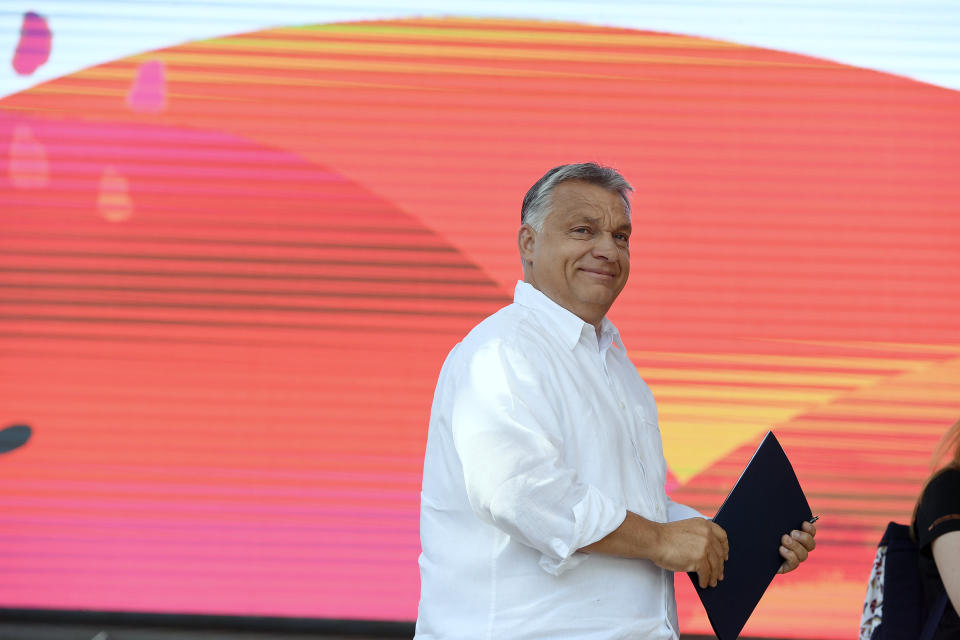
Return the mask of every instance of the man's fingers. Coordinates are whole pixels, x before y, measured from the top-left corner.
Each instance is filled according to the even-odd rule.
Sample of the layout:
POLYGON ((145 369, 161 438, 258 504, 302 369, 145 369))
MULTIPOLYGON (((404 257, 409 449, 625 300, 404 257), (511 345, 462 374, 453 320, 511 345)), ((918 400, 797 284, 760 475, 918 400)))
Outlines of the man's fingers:
POLYGON ((706 588, 711 585, 713 579, 712 572, 712 567, 708 556, 703 558, 702 557, 698 573, 699 581, 701 588, 706 588))
POLYGON ((795 542, 792 546, 793 549, 798 556, 801 562, 806 561, 809 555, 809 551, 813 549, 815 545, 815 540, 808 534, 797 531, 793 531, 791 536, 795 542))
POLYGON ((721 541, 721 546, 722 556, 724 560, 729 559, 729 542, 724 531, 721 541))
POLYGON ((786 573, 795 569, 799 566, 799 562, 794 553, 782 544, 779 549, 781 557, 785 559, 778 572, 781 573, 786 573))
POLYGON ((721 555, 714 551, 711 555, 711 586, 715 587, 718 583, 723 570, 724 561, 721 555))
POLYGON ((724 529, 715 523, 711 523, 715 540, 711 541, 710 550, 713 556, 713 561, 712 565, 713 571, 713 575, 712 586, 716 586, 719 581, 723 579, 724 562, 729 558, 729 545, 727 535, 724 529))
POLYGON ((723 577, 723 572, 725 557, 722 546, 718 542, 710 545, 706 551, 705 561, 706 565, 705 569, 707 581, 710 587, 715 587, 723 577))
POLYGON ((722 565, 718 566, 708 561, 705 561, 702 570, 698 572, 699 583, 702 588, 715 587, 722 578, 722 565))
POLYGON ((701 588, 704 588, 716 586, 718 573, 717 567, 718 557, 712 550, 708 548, 699 562, 697 567, 698 581, 701 588))
MULTIPOLYGON (((791 536, 801 544, 807 552, 812 551, 816 546, 816 542, 814 536, 816 532, 799 531, 795 530, 791 532, 791 536)), ((809 525, 809 523, 805 523, 805 525, 809 525)), ((811 529, 814 525, 810 525, 811 529)))
POLYGON ((712 529, 717 538, 725 544, 727 543, 728 539, 727 535, 724 529, 715 523, 710 522, 712 529))
POLYGON ((729 556, 729 543, 727 535, 724 529, 715 523, 711 523, 713 528, 714 535, 716 536, 720 543, 722 550, 723 559, 726 560, 729 556))
POLYGON ((798 563, 806 560, 809 554, 807 546, 802 542, 800 538, 805 535, 807 535, 795 530, 789 535, 785 535, 783 538, 783 544, 793 552, 798 559, 798 563))
POLYGON ((816 546, 815 536, 816 528, 812 523, 804 522, 800 530, 794 530, 783 536, 781 540, 780 553, 784 560, 777 573, 787 573, 797 568, 800 564, 808 559, 810 553, 816 546))
POLYGON ((789 535, 783 535, 779 549, 780 555, 785 559, 778 573, 786 573, 795 569, 799 566, 801 560, 798 555, 799 554, 792 549, 799 548, 803 546, 793 540, 789 535))

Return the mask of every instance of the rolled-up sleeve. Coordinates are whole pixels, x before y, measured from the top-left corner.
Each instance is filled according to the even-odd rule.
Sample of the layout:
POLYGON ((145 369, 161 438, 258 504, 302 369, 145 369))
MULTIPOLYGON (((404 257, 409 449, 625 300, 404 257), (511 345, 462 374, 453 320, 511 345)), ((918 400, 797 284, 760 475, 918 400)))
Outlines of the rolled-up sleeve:
POLYGON ((606 496, 598 489, 579 480, 575 471, 563 463, 564 439, 560 429, 562 404, 552 397, 543 376, 522 353, 499 340, 483 346, 473 353, 465 364, 453 403, 452 422, 454 445, 462 465, 468 499, 477 516, 503 531, 512 538, 541 552, 540 567, 556 576, 578 564, 587 556, 576 551, 600 539, 618 527, 626 517, 626 507, 606 496))

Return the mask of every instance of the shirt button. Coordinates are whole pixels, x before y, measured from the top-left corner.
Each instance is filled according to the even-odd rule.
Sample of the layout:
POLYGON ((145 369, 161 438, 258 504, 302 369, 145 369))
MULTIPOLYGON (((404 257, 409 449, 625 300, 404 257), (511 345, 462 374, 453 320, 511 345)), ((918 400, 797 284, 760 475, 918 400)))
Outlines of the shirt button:
POLYGON ((625 405, 623 401, 620 401, 619 404, 620 408, 623 409, 625 408, 625 405))

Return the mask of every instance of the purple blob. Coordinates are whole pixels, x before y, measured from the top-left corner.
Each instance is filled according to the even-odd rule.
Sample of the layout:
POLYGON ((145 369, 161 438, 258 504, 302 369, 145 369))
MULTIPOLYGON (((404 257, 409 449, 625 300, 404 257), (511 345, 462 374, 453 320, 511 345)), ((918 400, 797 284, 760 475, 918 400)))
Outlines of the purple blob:
POLYGON ((52 33, 44 17, 34 12, 27 12, 24 16, 20 39, 15 50, 12 65, 16 73, 20 75, 29 75, 42 65, 47 62, 50 56, 52 45, 52 33))

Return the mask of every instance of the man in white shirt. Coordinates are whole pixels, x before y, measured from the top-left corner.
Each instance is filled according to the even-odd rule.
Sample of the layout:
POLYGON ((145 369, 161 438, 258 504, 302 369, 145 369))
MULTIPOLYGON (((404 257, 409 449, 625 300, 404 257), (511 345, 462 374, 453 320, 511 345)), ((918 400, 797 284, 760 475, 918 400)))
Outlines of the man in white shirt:
MULTIPOLYGON (((725 531, 690 508, 673 502, 665 494, 666 471, 654 399, 629 359, 616 328, 605 317, 629 276, 630 186, 615 170, 590 163, 556 167, 539 180, 524 197, 518 241, 525 281, 517 283, 514 302, 480 323, 451 351, 440 374, 430 420, 421 499, 421 594, 416 638, 556 639, 675 638, 679 635, 673 586, 673 571, 696 571, 703 588, 721 581, 728 548, 725 531)), ((813 524, 782 538, 783 573, 797 567, 815 546, 813 524)))

